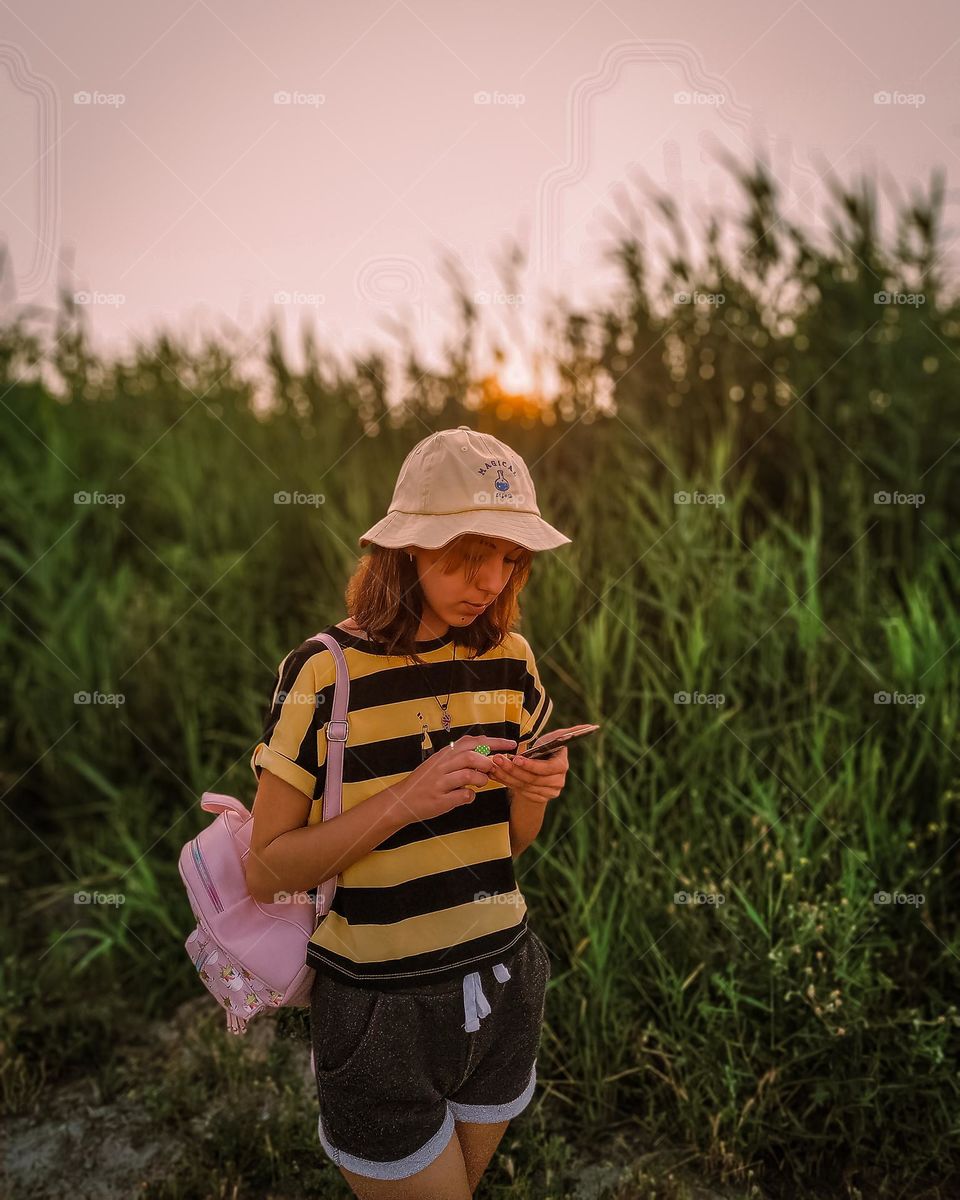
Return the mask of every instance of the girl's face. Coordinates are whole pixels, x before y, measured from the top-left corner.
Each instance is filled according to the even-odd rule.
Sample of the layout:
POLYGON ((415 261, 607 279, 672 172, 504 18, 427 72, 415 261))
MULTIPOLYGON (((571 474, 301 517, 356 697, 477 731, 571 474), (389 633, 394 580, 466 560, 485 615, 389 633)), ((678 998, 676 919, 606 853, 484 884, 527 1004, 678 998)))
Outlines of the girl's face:
POLYGON ((445 555, 449 558, 450 546, 430 550, 413 546, 406 547, 416 560, 420 582, 427 603, 434 613, 450 627, 463 627, 468 625, 494 601, 509 581, 517 560, 523 552, 519 545, 506 539, 472 534, 463 544, 465 559, 455 566, 442 561, 445 555))

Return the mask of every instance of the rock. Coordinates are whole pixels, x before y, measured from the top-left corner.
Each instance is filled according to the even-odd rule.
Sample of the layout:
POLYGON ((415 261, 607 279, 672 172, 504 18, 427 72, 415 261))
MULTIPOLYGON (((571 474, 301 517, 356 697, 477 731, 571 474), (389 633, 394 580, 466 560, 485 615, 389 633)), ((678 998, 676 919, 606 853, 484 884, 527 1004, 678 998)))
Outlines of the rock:
POLYGON ((143 1189, 143 1184, 161 1179, 180 1165, 185 1149, 171 1139, 158 1137, 149 1117, 119 1103, 94 1107, 81 1105, 71 1118, 38 1121, 30 1116, 4 1121, 4 1175, 8 1195, 23 1200, 44 1200, 69 1194, 73 1200, 128 1200, 143 1189))

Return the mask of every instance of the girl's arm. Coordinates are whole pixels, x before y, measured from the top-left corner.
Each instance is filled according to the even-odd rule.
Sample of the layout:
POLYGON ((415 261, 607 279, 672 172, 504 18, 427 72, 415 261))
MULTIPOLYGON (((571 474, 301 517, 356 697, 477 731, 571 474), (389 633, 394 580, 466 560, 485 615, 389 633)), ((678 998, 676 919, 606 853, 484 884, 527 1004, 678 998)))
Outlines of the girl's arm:
POLYGON ((523 796, 510 791, 510 840, 512 857, 517 858, 536 838, 540 833, 547 805, 541 802, 525 800, 523 796))
POLYGON ((350 866, 416 817, 405 803, 402 787, 389 787, 328 822, 306 825, 311 802, 304 793, 264 767, 254 804, 254 822, 246 868, 246 878, 249 894, 262 903, 275 902, 278 893, 305 892, 350 866))
POLYGON ((564 785, 568 768, 568 748, 564 746, 549 758, 539 760, 499 754, 493 756, 491 778, 506 785, 510 800, 510 839, 512 856, 517 857, 533 842, 540 832, 548 803, 559 795, 564 785))

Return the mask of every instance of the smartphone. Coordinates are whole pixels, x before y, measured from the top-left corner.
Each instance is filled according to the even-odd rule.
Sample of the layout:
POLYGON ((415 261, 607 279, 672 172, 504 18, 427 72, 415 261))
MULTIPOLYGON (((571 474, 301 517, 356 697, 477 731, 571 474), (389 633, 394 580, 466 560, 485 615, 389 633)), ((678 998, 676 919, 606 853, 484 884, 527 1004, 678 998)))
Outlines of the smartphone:
POLYGON ((561 747, 597 731, 601 726, 594 724, 577 726, 569 729, 558 730, 544 735, 532 746, 516 757, 523 757, 529 759, 537 759, 549 757, 561 747))

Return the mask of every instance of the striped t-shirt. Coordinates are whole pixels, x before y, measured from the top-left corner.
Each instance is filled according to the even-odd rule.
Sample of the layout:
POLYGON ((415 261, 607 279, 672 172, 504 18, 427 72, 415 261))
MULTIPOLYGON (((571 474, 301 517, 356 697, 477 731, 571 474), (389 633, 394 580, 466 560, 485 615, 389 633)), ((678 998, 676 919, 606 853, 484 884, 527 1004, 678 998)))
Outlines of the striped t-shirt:
MULTIPOLYGON (((511 951, 527 933, 527 907, 516 882, 509 833, 509 796, 505 786, 492 780, 478 790, 474 800, 431 819, 405 825, 339 874, 333 903, 307 944, 307 964, 358 985, 389 988, 447 979, 511 951)), ((530 645, 520 633, 509 632, 499 646, 474 659, 463 645, 454 650, 453 633, 417 644, 421 665, 385 652, 384 647, 332 625, 325 628, 343 647, 350 678, 348 737, 344 749, 342 813, 385 788, 399 783, 433 752, 465 735, 515 739, 521 751, 546 729, 554 704, 543 687, 530 645), (451 730, 443 731, 438 697, 445 702, 451 718, 451 730)), ((312 802, 306 824, 321 822, 327 745, 325 729, 332 707, 335 676, 334 655, 319 641, 308 639, 283 659, 262 736, 250 760, 257 778, 264 767, 302 791, 312 802)))

